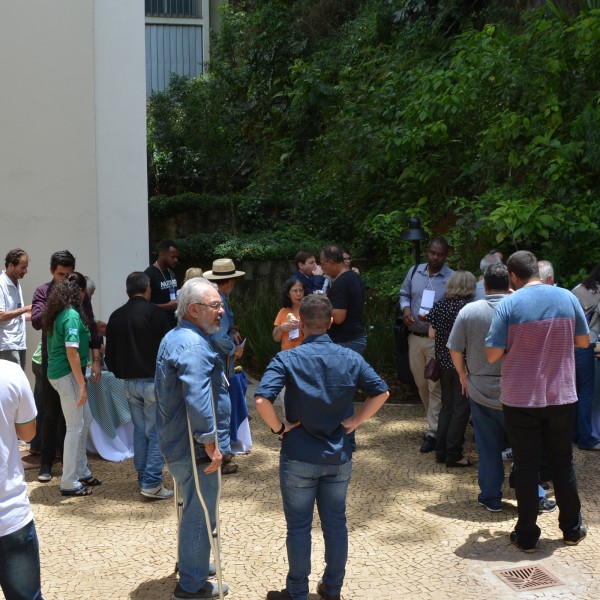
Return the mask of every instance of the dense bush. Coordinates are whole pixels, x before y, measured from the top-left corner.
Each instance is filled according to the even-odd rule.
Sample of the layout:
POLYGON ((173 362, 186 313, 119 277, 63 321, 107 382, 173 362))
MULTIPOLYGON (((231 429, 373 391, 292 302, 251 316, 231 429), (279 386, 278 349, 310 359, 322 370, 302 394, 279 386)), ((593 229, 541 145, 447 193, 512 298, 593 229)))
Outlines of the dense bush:
POLYGON ((593 0, 581 1, 581 12, 574 11, 575 2, 549 2, 542 8, 522 12, 522 6, 536 3, 478 1, 426 2, 419 0, 266 0, 262 2, 238 1, 222 8, 222 22, 207 75, 193 80, 174 78, 171 88, 149 100, 150 192, 170 195, 190 192, 226 198, 235 218, 223 248, 240 258, 247 249, 256 256, 290 258, 291 247, 282 241, 305 235, 315 246, 335 240, 369 261, 364 276, 381 297, 396 299, 400 281, 413 260, 412 247, 400 238, 409 216, 419 216, 427 232, 447 234, 454 248, 451 264, 476 270, 481 255, 498 245, 507 253, 525 247, 554 262, 560 280, 569 285, 600 260, 600 247, 591 242, 598 234, 598 189, 600 185, 600 83, 600 11, 593 0))

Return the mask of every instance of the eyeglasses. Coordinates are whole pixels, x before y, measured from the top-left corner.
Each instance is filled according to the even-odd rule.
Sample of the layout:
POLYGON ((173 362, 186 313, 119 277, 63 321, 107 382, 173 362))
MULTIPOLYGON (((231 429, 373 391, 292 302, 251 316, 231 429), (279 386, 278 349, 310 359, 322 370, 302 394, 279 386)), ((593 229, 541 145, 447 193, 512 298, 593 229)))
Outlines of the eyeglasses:
POLYGON ((224 304, 221 302, 216 301, 211 303, 194 302, 191 304, 203 305, 201 306, 206 306, 214 310, 219 310, 223 308, 224 308, 224 304))

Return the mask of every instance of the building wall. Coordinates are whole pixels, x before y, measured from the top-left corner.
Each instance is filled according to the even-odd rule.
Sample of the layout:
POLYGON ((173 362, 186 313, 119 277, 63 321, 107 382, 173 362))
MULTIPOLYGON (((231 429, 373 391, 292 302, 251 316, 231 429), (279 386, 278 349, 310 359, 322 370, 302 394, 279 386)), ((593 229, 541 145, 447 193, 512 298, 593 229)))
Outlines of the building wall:
MULTIPOLYGON (((2 82, 0 109, 0 256, 15 247, 23 247, 30 255, 30 270, 22 282, 25 300, 29 303, 36 286, 49 280, 49 257, 54 251, 67 248, 77 257, 77 269, 95 279, 98 287, 93 303, 97 316, 106 320, 112 311, 125 301, 125 276, 134 269, 144 269, 148 263, 148 230, 145 127, 144 3, 115 0, 30 0, 23 2, 0 0, 0 70, 2 82)), ((28 329, 28 357, 37 343, 38 334, 28 329)))

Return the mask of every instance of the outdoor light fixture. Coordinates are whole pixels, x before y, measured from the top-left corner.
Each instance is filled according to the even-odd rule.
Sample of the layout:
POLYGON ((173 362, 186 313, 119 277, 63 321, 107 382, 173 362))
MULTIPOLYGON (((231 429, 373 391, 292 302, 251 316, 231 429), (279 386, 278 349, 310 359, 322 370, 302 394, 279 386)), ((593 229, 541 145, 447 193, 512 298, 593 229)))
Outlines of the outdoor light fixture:
POLYGON ((426 239, 427 235, 421 227, 420 219, 412 216, 408 221, 408 228, 401 234, 401 239, 407 241, 412 241, 414 245, 415 255, 415 265, 420 264, 420 242, 426 239))

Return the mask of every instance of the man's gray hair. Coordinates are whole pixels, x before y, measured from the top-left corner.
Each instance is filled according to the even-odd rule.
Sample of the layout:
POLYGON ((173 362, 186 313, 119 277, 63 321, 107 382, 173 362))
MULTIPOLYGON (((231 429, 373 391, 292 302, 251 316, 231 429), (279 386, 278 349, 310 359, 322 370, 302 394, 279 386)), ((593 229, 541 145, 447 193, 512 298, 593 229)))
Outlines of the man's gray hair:
POLYGON ((539 276, 541 280, 546 283, 549 279, 554 280, 554 271, 553 266, 551 262, 547 260, 539 260, 538 263, 539 276))
POLYGON ((217 290, 217 286, 212 282, 202 277, 190 278, 185 282, 178 295, 178 303, 176 313, 177 320, 179 321, 184 318, 188 310, 189 305, 195 302, 204 302, 209 286, 217 290))
POLYGON ((494 264, 502 263, 500 257, 493 253, 488 253, 481 259, 480 264, 480 269, 482 273, 485 273, 486 268, 491 265, 496 265, 494 264))

